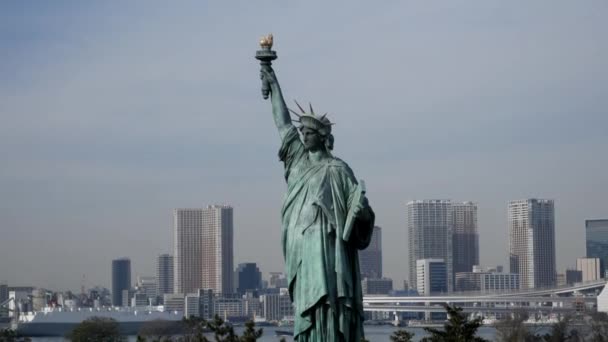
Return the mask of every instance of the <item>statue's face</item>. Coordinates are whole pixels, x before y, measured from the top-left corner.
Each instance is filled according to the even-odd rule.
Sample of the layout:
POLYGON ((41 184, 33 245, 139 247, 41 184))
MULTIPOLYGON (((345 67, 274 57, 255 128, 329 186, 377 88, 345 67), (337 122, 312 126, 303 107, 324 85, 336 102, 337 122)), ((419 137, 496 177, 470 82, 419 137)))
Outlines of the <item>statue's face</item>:
POLYGON ((315 130, 304 126, 301 130, 302 138, 305 149, 311 151, 315 151, 321 149, 323 146, 324 142, 320 134, 315 130))

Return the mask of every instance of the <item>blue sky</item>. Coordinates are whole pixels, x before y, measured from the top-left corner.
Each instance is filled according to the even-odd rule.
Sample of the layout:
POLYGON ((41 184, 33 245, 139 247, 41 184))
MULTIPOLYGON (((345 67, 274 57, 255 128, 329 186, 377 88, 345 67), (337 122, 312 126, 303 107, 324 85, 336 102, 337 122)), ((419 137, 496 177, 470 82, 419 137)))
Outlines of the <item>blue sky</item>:
POLYGON ((384 230, 385 274, 400 282, 407 272, 406 202, 413 199, 446 198, 478 202, 482 264, 506 264, 508 241, 506 210, 508 200, 531 197, 556 199, 558 270, 575 265, 575 258, 584 254, 584 219, 607 217, 608 119, 608 57, 606 1, 525 1, 386 2, 381 4, 304 2, 231 2, 7 1, 0 3, 0 161, 0 261, 0 282, 77 289, 83 273, 89 285, 110 283, 111 258, 130 256, 135 274, 152 275, 155 255, 171 251, 171 208, 196 207, 225 202, 235 206, 235 262, 258 261, 264 273, 283 269, 279 243, 279 210, 284 189, 282 171, 276 155, 279 144, 268 102, 261 99, 258 62, 253 58, 260 35, 273 32, 279 58, 274 65, 287 99, 313 103, 317 111, 328 112, 335 125, 335 154, 349 163, 358 177, 366 180, 371 203, 384 230))

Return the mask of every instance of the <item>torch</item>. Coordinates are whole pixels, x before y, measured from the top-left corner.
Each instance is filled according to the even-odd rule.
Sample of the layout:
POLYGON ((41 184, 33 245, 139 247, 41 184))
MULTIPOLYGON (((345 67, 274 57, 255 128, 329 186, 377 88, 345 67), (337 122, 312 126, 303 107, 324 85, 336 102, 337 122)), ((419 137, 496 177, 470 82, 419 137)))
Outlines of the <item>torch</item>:
MULTIPOLYGON (((268 36, 263 36, 260 40, 260 45, 261 49, 256 52, 255 58, 260 60, 260 66, 270 66, 273 60, 277 59, 276 51, 271 50, 273 43, 273 38, 272 34, 266 35, 268 36)), ((270 87, 267 81, 263 81, 262 88, 262 94, 264 99, 268 99, 270 91, 270 87)))

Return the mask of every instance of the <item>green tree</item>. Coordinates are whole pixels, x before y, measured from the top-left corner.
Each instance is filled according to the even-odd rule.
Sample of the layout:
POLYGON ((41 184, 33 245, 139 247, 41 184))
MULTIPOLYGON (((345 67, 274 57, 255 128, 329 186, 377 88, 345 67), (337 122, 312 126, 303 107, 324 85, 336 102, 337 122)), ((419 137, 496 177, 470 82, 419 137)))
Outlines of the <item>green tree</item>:
POLYGON ((17 336, 16 332, 14 330, 8 329, 4 329, 0 330, 0 341, 3 342, 11 342, 16 340, 17 336))
POLYGON ((123 337, 120 333, 118 324, 114 319, 103 317, 91 317, 76 326, 66 337, 72 341, 79 342, 89 342, 93 341, 98 342, 109 342, 124 341, 123 337))
POLYGON ((18 334, 15 330, 9 329, 0 329, 0 342, 11 342, 15 341, 24 342, 28 342, 32 340, 28 337, 23 337, 18 334))
POLYGON ((591 315, 590 328, 590 332, 589 341, 594 342, 608 342, 608 314, 603 312, 599 312, 591 315))
POLYGON ((239 337, 234 333, 234 329, 231 325, 226 323, 222 318, 216 315, 212 321, 207 321, 207 328, 213 332, 216 342, 239 342, 239 337))
POLYGON ((432 328, 425 328, 423 329, 431 335, 422 339, 423 342, 485 342, 485 339, 475 336, 478 329, 481 325, 484 318, 480 317, 470 320, 467 315, 463 313, 463 309, 455 306, 445 305, 448 316, 448 320, 444 325, 443 330, 440 330, 432 328))
POLYGON ((535 336, 531 333, 524 323, 529 317, 528 313, 523 310, 517 310, 507 317, 496 324, 496 335, 497 341, 504 342, 511 342, 532 341, 536 340, 535 336))
POLYGON ((189 333, 190 331, 185 323, 181 322, 182 324, 172 321, 158 319, 143 323, 139 330, 138 334, 139 342, 144 342, 149 340, 151 342, 168 342, 172 341, 171 336, 184 332, 189 333))
POLYGON ((401 329, 396 331, 390 336, 390 340, 393 342, 411 342, 415 334, 405 330, 401 329))
POLYGON ((254 342, 258 340, 262 335, 263 333, 263 329, 259 328, 261 329, 256 330, 255 327, 255 323, 251 320, 250 320, 245 323, 245 329, 242 336, 240 338, 240 342, 254 342))
POLYGON ((566 316, 557 322, 552 324, 550 332, 546 334, 542 335, 535 335, 539 341, 552 342, 577 342, 582 340, 582 339, 576 330, 572 330, 570 326, 572 321, 572 317, 566 316))
POLYGON ((205 330, 208 326, 208 322, 204 319, 199 317, 190 317, 188 318, 184 318, 182 322, 185 328, 184 337, 182 338, 183 342, 210 342, 204 335, 205 330))

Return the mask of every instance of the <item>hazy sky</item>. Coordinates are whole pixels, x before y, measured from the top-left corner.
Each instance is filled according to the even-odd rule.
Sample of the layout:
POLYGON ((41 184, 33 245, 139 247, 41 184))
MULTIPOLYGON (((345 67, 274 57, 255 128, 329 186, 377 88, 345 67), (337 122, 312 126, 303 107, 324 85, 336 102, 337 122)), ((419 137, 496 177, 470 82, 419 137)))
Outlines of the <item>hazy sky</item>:
POLYGON ((608 1, 533 1, 367 2, 357 5, 350 2, 204 1, 1 1, 0 16, 0 282, 60 289, 78 289, 85 273, 87 286, 110 285, 112 258, 130 256, 134 275, 153 275, 156 255, 172 251, 172 208, 227 203, 235 207, 235 262, 258 261, 264 274, 282 270, 279 213, 285 186, 277 153, 279 141, 271 116, 270 103, 260 96, 259 63, 253 58, 261 35, 272 32, 279 58, 274 64, 287 101, 310 102, 334 121, 335 154, 349 163, 358 177, 366 180, 369 197, 383 231, 385 273, 400 285, 407 273, 406 202, 413 199, 445 198, 478 202, 481 262, 485 265, 507 264, 508 236, 506 209, 509 200, 531 197, 555 199, 558 271, 575 265, 575 258, 584 255, 584 219, 608 218, 608 1))

